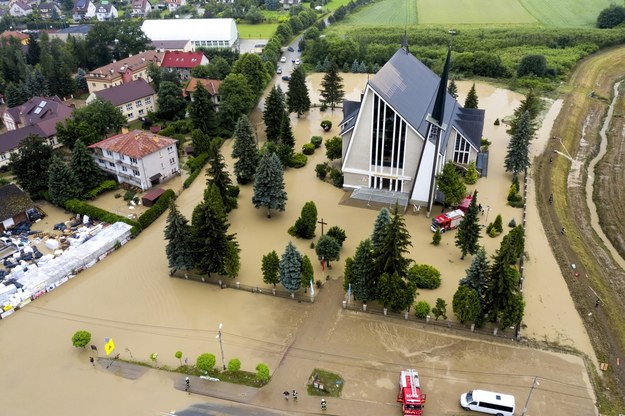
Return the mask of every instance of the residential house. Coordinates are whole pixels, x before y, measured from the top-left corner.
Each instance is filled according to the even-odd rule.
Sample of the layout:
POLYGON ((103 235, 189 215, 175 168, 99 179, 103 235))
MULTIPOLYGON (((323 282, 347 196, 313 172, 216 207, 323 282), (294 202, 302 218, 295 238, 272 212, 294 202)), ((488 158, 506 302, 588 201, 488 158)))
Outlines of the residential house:
POLYGON ((13 38, 17 39, 22 46, 28 45, 29 41, 29 35, 21 32, 13 31, 5 31, 0 34, 0 38, 9 40, 7 39, 13 38))
POLYGON ((118 17, 118 12, 115 6, 107 1, 103 1, 96 6, 96 17, 98 21, 107 21, 115 19, 118 17))
POLYGON ((98 98, 111 103, 120 109, 127 118, 129 123, 142 117, 147 116, 148 112, 154 112, 156 108, 157 94, 151 86, 144 79, 143 78, 110 88, 94 92, 87 98, 86 103, 89 104, 98 98))
POLYGON ((86 74, 86 79, 90 93, 120 85, 142 78, 150 82, 151 80, 147 73, 148 66, 150 62, 160 66, 164 53, 150 50, 142 53, 137 54, 96 69, 86 74))
POLYGON ((152 6, 149 0, 132 0, 132 17, 140 17, 144 18, 152 9, 152 6))
POLYGON ((184 6, 187 4, 187 0, 166 0, 167 7, 170 12, 175 12, 179 7, 184 6))
POLYGON ((83 20, 88 20, 95 16, 96 12, 96 6, 89 0, 76 0, 76 3, 72 11, 73 15, 73 20, 76 22, 83 20))
POLYGON ((85 39, 89 32, 94 25, 81 25, 71 26, 67 28, 56 30, 49 30, 48 34, 51 39, 57 38, 63 41, 67 41, 70 36, 81 39, 85 39))
POLYGON ((57 97, 50 97, 46 98, 34 97, 21 106, 7 109, 3 115, 3 122, 9 131, 0 135, 0 166, 8 165, 11 154, 18 151, 21 141, 31 135, 39 136, 46 143, 55 148, 62 146, 56 138, 56 126, 58 122, 63 122, 73 114, 73 108, 66 105, 57 97))
POLYGON ((221 101, 221 97, 219 91, 220 86, 222 82, 221 80, 204 79, 196 78, 191 78, 187 86, 183 88, 183 96, 193 101, 193 97, 192 93, 196 90, 198 83, 202 84, 211 96, 215 111, 218 112, 219 106, 221 101))
POLYGON ((289 9, 294 6, 297 6, 301 4, 301 0, 283 0, 281 1, 284 9, 289 9))
POLYGON ((45 2, 38 5, 37 8, 39 15, 44 19, 51 20, 58 19, 62 14, 61 10, 57 3, 51 2, 45 2))
POLYGON ((164 40, 162 41, 153 41, 148 45, 152 47, 156 50, 160 52, 170 51, 193 52, 195 49, 193 45, 190 40, 174 40, 170 41, 164 40))
POLYGON ((216 18, 212 19, 177 19, 155 20, 145 20, 141 27, 146 36, 153 42, 167 40, 190 40, 193 44, 195 48, 199 47, 216 48, 238 48, 239 42, 239 36, 235 20, 230 18, 216 18))
POLYGON ((9 15, 15 17, 24 17, 30 15, 33 11, 32 6, 28 3, 24 1, 20 0, 16 0, 10 4, 9 11, 9 15))
POLYGON ((166 51, 162 60, 161 67, 170 72, 176 72, 181 80, 186 80, 190 78, 192 69, 200 65, 207 65, 209 62, 208 58, 201 52, 190 52, 170 51, 166 51))
POLYGON ((0 233, 3 232, 17 224, 24 221, 29 220, 28 212, 32 212, 34 208, 34 204, 29 195, 14 184, 9 184, 0 187, 0 233))
POLYGON ((351 197, 390 203, 397 201, 406 208, 410 203, 417 207, 425 206, 429 212, 436 196, 435 175, 440 172, 447 161, 466 167, 471 161, 476 161, 480 148, 484 119, 484 110, 463 108, 447 91, 448 69, 451 55, 449 51, 442 78, 438 76, 410 53, 404 40, 404 45, 369 81, 359 102, 345 101, 343 109, 344 118, 339 127, 343 141, 342 156, 342 170, 344 177, 344 188, 353 190, 351 197))
POLYGON ((140 188, 144 191, 175 175, 180 174, 179 160, 176 146, 177 140, 140 130, 134 130, 129 132, 116 135, 89 146, 94 152, 93 157, 99 167, 108 174, 115 176, 120 183, 126 183, 140 188))

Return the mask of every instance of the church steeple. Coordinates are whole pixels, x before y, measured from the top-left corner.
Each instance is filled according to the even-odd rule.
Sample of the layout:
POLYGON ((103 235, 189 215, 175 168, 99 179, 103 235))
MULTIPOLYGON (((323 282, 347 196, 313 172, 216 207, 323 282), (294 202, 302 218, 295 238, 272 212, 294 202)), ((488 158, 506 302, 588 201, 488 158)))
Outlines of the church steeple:
POLYGON ((401 45, 402 49, 404 49, 406 53, 409 53, 409 48, 408 43, 406 30, 405 29, 401 45))
POLYGON ((446 126, 443 125, 445 104, 447 92, 447 87, 451 55, 451 43, 448 48, 448 51, 442 74, 440 80, 433 109, 428 121, 440 128, 446 131, 446 126))

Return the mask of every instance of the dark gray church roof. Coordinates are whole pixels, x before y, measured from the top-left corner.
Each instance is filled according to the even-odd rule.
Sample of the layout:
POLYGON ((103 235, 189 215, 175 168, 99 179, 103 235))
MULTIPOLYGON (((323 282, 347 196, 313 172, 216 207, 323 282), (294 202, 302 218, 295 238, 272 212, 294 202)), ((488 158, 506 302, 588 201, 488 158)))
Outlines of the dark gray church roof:
POLYGON ((361 103, 356 101, 351 101, 347 100, 343 102, 343 119, 339 126, 341 129, 340 135, 341 135, 352 129, 354 127, 360 107, 361 103))
MULTIPOLYGON (((424 137, 426 137, 429 124, 426 120, 427 115, 432 112, 440 78, 419 60, 403 49, 399 49, 369 82, 372 89, 382 98, 416 130, 424 137)), ((441 149, 445 149, 453 126, 463 135, 479 150, 480 146, 484 117, 484 110, 464 109, 452 96, 447 93, 444 114, 444 123, 448 126, 441 140, 441 149)))

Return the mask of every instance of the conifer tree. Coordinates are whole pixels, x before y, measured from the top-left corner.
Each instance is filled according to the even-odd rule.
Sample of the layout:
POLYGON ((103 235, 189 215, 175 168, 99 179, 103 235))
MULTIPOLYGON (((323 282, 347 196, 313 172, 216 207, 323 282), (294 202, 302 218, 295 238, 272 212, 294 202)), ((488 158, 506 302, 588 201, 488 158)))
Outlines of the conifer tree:
POLYGON ((225 274, 226 270, 226 259, 231 254, 229 245, 231 241, 234 241, 234 235, 228 235, 229 224, 223 206, 223 204, 219 190, 215 184, 211 184, 205 194, 204 201, 194 208, 192 220, 192 230, 194 257, 194 265, 203 273, 207 273, 210 277, 210 273, 225 274))
POLYGON ((53 156, 52 157, 49 168, 48 190, 49 192, 51 202, 59 206, 63 206, 66 201, 78 197, 80 194, 80 185, 73 172, 57 155, 53 156))
POLYGON ((80 193, 83 193, 92 189, 98 186, 102 175, 100 170, 91 156, 87 148, 81 140, 77 140, 72 151, 71 165, 71 169, 76 177, 80 186, 80 193))
POLYGON ((310 110, 311 102, 309 97, 308 88, 305 81, 305 75, 303 70, 301 67, 297 67, 292 73, 289 81, 286 102, 289 112, 295 112, 298 118, 302 115, 310 110))
POLYGON ((325 234, 320 237, 315 247, 315 251, 319 259, 326 262, 329 268, 330 266, 330 261, 339 260, 340 245, 334 238, 325 234))
POLYGON ((459 281, 459 286, 466 286, 476 291, 480 304, 480 312, 475 320, 478 325, 482 324, 487 306, 485 302, 485 293, 489 283, 490 275, 490 263, 483 246, 480 246, 474 257, 470 266, 466 271, 466 276, 459 281))
POLYGON ((504 165, 507 172, 511 172, 514 174, 518 174, 526 170, 530 166, 529 151, 529 147, 530 141, 533 137, 529 112, 527 111, 521 116, 515 133, 511 138, 508 144, 508 149, 504 161, 504 165))
POLYGON ((462 221, 459 226, 456 234, 455 245, 461 249, 461 259, 463 259, 467 253, 471 254, 475 254, 479 248, 478 242, 481 237, 480 232, 481 228, 479 223, 477 201, 477 191, 474 191, 472 200, 465 213, 463 221, 462 221))
POLYGON ((320 94, 322 98, 321 102, 333 110, 336 105, 342 102, 344 97, 343 81, 338 71, 338 67, 336 63, 332 62, 321 83, 322 87, 320 91, 320 94))
POLYGON ((221 139, 216 138, 211 143, 209 153, 209 167, 206 172, 207 180, 206 182, 207 186, 205 193, 210 189, 211 185, 215 185, 221 195, 223 206, 226 212, 228 212, 237 207, 237 201, 235 197, 231 196, 230 190, 233 185, 229 174, 227 170, 227 165, 223 156, 220 151, 219 146, 221 143, 221 139))
POLYGON ((511 261, 512 256, 509 241, 503 241, 493 258, 493 262, 490 268, 489 273, 488 285, 484 294, 484 300, 486 307, 485 313, 492 322, 496 321, 502 311, 504 311, 510 304, 512 296, 517 292, 519 275, 517 270, 509 265, 513 264, 511 261))
POLYGON ((256 208, 263 207, 267 208, 267 217, 271 219, 271 210, 285 211, 287 198, 287 194, 284 189, 285 188, 283 174, 283 169, 279 159, 274 153, 265 152, 260 161, 256 174, 254 185, 254 194, 252 198, 252 202, 256 208))
POLYGON ((240 260, 240 249, 237 241, 231 235, 227 243, 227 252, 226 256, 224 260, 224 269, 222 274, 230 278, 234 278, 238 276, 240 269, 241 265, 240 260))
POLYGON ((168 215, 164 232, 164 237, 167 241, 166 252, 169 267, 172 269, 172 273, 181 269, 189 270, 194 268, 194 257, 193 248, 192 229, 184 215, 178 209, 173 198, 170 201, 170 211, 168 215))
POLYGON ((380 247, 374 247, 374 272, 379 276, 385 273, 390 276, 397 275, 403 278, 407 276, 408 270, 411 260, 405 256, 409 253, 408 247, 412 246, 410 235, 405 224, 405 220, 399 211, 399 204, 395 203, 391 217, 391 221, 384 227, 381 233, 382 243, 380 247))
POLYGON ((459 98, 458 97, 458 91, 457 86, 454 79, 451 79, 451 80, 448 86, 448 93, 455 99, 459 98))
POLYGON ((383 241, 383 236, 382 234, 385 227, 391 222, 391 218, 390 211, 384 206, 380 211, 378 215, 374 224, 374 228, 373 232, 371 236, 371 242, 373 249, 377 249, 381 248, 383 241))
POLYGON ((507 306, 500 314, 500 328, 504 330, 509 327, 514 326, 520 324, 523 318, 524 314, 525 302, 521 293, 515 292, 511 297, 507 306))
POLYGON ((29 96, 37 96, 44 97, 48 96, 48 91, 47 82, 45 78, 39 69, 39 67, 27 72, 25 87, 28 92, 29 96))
POLYGON ((509 245, 513 260, 515 262, 523 255, 525 246, 524 247, 525 239, 525 232, 522 225, 516 225, 504 238, 509 245))
POLYGON ((351 268, 351 278, 350 280, 355 298, 364 302, 375 299, 376 290, 374 277, 372 272, 374 259, 373 258, 373 246, 370 239, 365 239, 357 246, 353 261, 351 268))
POLYGON ((477 109, 478 107, 479 100, 476 91, 475 85, 474 83, 469 91, 464 104, 464 108, 472 108, 477 109))
POLYGON ((242 115, 237 122, 234 134, 234 142, 233 146, 232 157, 238 159, 234 164, 234 172, 238 183, 243 184, 247 184, 253 180, 260 158, 255 139, 251 123, 246 115, 242 115))
POLYGON ((291 242, 289 242, 280 260, 279 266, 280 274, 280 281, 287 291, 293 292, 297 291, 301 286, 302 256, 291 242))
POLYGON ((314 270, 310 258, 306 255, 302 256, 301 271, 301 286, 305 288, 309 286, 311 281, 314 280, 314 270))
POLYGON ((317 224, 317 209, 314 201, 309 201, 304 204, 301 211, 300 217, 297 219, 293 229, 293 234, 298 237, 308 239, 312 239, 315 235, 315 231, 317 224))
POLYGON ((267 141, 277 143, 279 140, 282 127, 282 122, 286 111, 283 92, 279 86, 274 86, 265 101, 265 109, 263 113, 263 118, 265 126, 265 130, 267 141))
POLYGON ((416 287, 414 282, 407 282, 400 276, 396 273, 391 274, 387 273, 383 273, 379 278, 378 289, 378 299, 384 308, 391 308, 392 311, 397 312, 407 309, 411 306, 414 301, 416 294, 416 287))
POLYGON ((279 143, 284 144, 288 146, 293 150, 295 147, 295 138, 293 134, 289 115, 286 112, 282 120, 282 125, 280 131, 279 143))
POLYGON ((210 95, 202 83, 198 81, 196 84, 196 88, 192 95, 193 100, 191 102, 188 109, 189 115, 194 127, 211 136, 215 136, 217 134, 219 121, 210 95))
POLYGON ((275 250, 263 256, 262 261, 261 269, 263 274, 263 282, 267 284, 271 284, 275 287, 276 284, 280 281, 279 274, 279 266, 280 260, 275 250))
POLYGON ((534 93, 533 89, 530 89, 525 97, 514 111, 514 116, 510 122, 510 126, 508 130, 508 134, 513 135, 516 133, 519 123, 523 115, 526 111, 529 113, 530 123, 530 129, 532 136, 538 128, 536 120, 542 107, 541 99, 534 93))

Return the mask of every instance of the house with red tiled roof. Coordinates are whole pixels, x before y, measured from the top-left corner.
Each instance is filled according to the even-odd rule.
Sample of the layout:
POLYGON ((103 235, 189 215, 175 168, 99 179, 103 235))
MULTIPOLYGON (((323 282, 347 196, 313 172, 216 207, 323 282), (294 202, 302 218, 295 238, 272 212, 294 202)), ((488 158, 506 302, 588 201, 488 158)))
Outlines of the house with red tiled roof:
POLYGON ((0 167, 9 163, 10 155, 18 151, 21 141, 32 134, 41 137, 44 142, 55 148, 61 146, 56 137, 56 126, 58 122, 63 122, 72 115, 74 109, 64 104, 57 96, 48 98, 34 97, 29 100, 20 106, 11 108, 6 110, 3 115, 3 122, 9 131, 0 135, 0 167))
POLYGON ((133 121, 145 116, 150 112, 156 111, 157 94, 150 84, 143 79, 140 79, 121 85, 91 93, 85 102, 89 104, 98 98, 111 103, 118 108, 127 118, 129 122, 133 121))
POLYGON ((19 40, 20 44, 23 45, 28 45, 29 41, 29 35, 26 34, 21 32, 13 31, 5 31, 0 34, 0 38, 5 39, 15 38, 15 39, 19 40))
POLYGON ((221 80, 217 80, 196 78, 192 77, 186 87, 183 88, 183 96, 189 100, 193 101, 193 93, 196 89, 198 83, 202 84, 211 96, 215 111, 217 111, 221 101, 221 96, 219 92, 219 89, 222 82, 221 80))
POLYGON ((144 191, 180 173, 179 160, 176 146, 177 140, 140 130, 134 130, 129 132, 116 135, 89 146, 94 151, 93 156, 96 163, 103 171, 110 175, 114 175, 120 183, 126 183, 140 188, 144 191))
POLYGON ((192 69, 200 65, 207 65, 209 62, 208 58, 201 52, 190 52, 170 51, 166 51, 162 60, 161 67, 170 72, 177 72, 180 79, 185 80, 190 78, 192 69))
POLYGON ((165 52, 158 52, 150 50, 145 52, 130 56, 126 58, 101 67, 87 73, 85 77, 87 82, 90 93, 120 85, 142 78, 150 82, 151 80, 147 72, 148 66, 151 61, 154 65, 160 66, 165 52))

